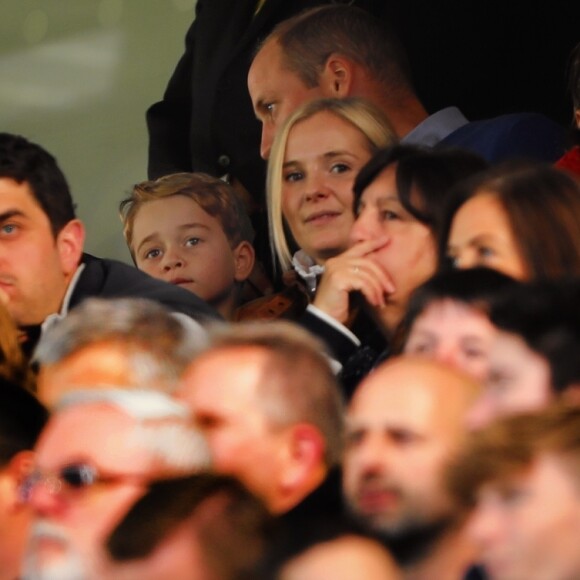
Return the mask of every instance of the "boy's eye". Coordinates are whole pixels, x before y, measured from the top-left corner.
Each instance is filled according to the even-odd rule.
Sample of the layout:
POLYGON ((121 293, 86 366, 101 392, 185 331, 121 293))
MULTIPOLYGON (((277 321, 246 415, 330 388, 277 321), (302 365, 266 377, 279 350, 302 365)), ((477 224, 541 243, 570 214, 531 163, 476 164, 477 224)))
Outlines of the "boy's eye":
POLYGON ((481 246, 477 248, 477 253, 478 257, 483 263, 487 260, 491 258, 495 255, 495 253, 493 249, 487 246, 481 246))
POLYGON ((154 249, 148 250, 145 254, 145 259, 153 259, 157 258, 161 256, 161 250, 156 248, 152 248, 154 249))
POLYGON ((192 238, 188 238, 186 242, 186 246, 195 246, 199 244, 201 240, 199 239, 201 238, 193 237, 192 238))

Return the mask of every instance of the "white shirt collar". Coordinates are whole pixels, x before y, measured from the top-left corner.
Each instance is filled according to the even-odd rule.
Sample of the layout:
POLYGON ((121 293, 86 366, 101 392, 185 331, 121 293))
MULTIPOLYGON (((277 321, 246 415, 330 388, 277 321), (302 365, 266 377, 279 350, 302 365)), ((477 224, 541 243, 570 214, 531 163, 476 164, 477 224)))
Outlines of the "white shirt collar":
POLYGON ((292 264, 297 273, 305 282, 310 292, 313 293, 316 291, 318 277, 324 272, 324 267, 315 263, 313 259, 304 252, 304 250, 300 250, 295 253, 292 259, 292 264))
POLYGON ((80 275, 85 267, 85 264, 81 263, 78 267, 70 281, 63 299, 60 311, 56 313, 49 314, 45 319, 41 325, 41 337, 50 328, 60 321, 68 314, 69 306, 72 295, 80 277, 80 275))

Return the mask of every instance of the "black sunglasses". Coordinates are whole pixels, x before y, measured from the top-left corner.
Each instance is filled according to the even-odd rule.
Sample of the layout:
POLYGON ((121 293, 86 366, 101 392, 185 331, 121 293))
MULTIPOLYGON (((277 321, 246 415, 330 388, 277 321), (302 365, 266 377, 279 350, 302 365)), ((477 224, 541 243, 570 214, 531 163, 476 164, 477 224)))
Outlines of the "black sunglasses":
POLYGON ((23 500, 28 500, 35 486, 42 482, 49 487, 51 493, 55 494, 61 492, 64 486, 72 490, 79 490, 100 483, 113 483, 132 480, 133 479, 138 482, 143 481, 144 477, 124 474, 107 475, 101 474, 97 468, 91 465, 78 463, 80 464, 69 464, 52 473, 43 472, 40 470, 35 470, 27 476, 21 485, 20 490, 20 494, 23 500))

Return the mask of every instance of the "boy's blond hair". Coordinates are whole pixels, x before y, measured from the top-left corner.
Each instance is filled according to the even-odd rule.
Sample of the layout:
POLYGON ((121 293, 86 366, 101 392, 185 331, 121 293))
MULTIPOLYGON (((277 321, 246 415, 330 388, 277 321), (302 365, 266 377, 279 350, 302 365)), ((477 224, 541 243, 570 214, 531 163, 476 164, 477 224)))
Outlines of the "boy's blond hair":
POLYGON ((177 173, 164 176, 156 180, 142 182, 134 185, 130 196, 121 202, 119 208, 120 215, 123 225, 123 232, 131 254, 135 258, 132 248, 134 221, 139 210, 145 203, 177 195, 188 197, 198 204, 204 211, 219 221, 232 248, 237 247, 242 241, 253 242, 254 232, 244 203, 233 187, 222 180, 203 173, 177 173))

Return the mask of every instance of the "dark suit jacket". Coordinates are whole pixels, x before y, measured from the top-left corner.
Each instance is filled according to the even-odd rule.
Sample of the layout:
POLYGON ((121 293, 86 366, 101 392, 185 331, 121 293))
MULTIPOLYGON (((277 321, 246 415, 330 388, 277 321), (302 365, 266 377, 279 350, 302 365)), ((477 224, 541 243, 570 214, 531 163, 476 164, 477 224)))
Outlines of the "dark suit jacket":
POLYGON ((437 147, 455 147, 468 150, 478 154, 491 164, 511 159, 523 158, 549 162, 554 162, 564 154, 565 132, 561 126, 544 116, 533 113, 516 113, 468 123, 455 131, 438 143, 437 147))
POLYGON ((72 308, 88 297, 113 298, 132 297, 146 298, 161 303, 171 311, 182 313, 202 323, 212 320, 219 320, 220 316, 213 308, 194 294, 188 291, 152 277, 136 268, 117 261, 98 258, 84 253, 82 262, 85 266, 75 287, 68 307, 72 308))
MULTIPOLYGON (((570 109, 565 93, 564 73, 567 56, 577 41, 578 3, 571 2, 556 9, 549 6, 527 7, 525 11, 516 3, 494 0, 478 5, 458 0, 442 3, 427 3, 422 0, 353 0, 354 4, 370 11, 380 21, 394 26, 409 55, 414 81, 420 97, 430 112, 455 104, 470 118, 492 117, 515 110, 539 111, 561 121, 567 121, 570 109), (487 33, 487 43, 472 30, 476 24, 487 33)), ((149 174, 151 178, 177 171, 205 171, 216 176, 229 172, 236 176, 257 199, 262 199, 264 185, 264 165, 259 156, 260 127, 254 116, 247 90, 247 74, 256 45, 281 21, 309 7, 330 3, 334 0, 267 0, 257 16, 253 17, 257 0, 197 0, 195 19, 187 34, 185 51, 169 82, 163 100, 153 105, 147 112, 149 135, 149 174)))

